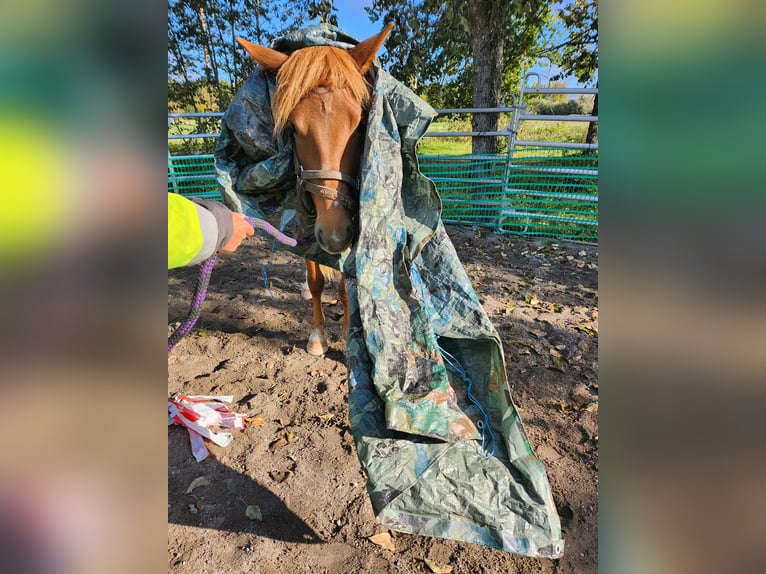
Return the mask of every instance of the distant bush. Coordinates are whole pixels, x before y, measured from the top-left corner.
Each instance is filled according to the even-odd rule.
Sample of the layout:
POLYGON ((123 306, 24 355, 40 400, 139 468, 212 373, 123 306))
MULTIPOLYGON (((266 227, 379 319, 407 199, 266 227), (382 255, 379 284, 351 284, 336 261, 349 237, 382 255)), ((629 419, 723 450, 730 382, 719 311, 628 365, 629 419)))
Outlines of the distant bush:
POLYGON ((583 114, 582 104, 573 98, 564 102, 555 102, 541 101, 533 103, 533 109, 536 114, 543 115, 575 115, 583 114))

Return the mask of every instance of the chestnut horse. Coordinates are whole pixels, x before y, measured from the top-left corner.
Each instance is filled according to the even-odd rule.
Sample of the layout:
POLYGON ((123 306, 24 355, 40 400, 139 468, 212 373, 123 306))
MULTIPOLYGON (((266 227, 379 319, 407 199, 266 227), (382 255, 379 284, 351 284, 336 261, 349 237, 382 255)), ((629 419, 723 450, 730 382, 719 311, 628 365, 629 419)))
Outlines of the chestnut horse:
MULTIPOLYGON (((288 129, 293 136, 299 182, 302 192, 308 192, 316 209, 315 238, 322 249, 331 254, 339 254, 349 249, 355 237, 354 222, 358 212, 360 154, 363 144, 363 119, 370 97, 370 89, 365 77, 378 51, 393 27, 391 22, 382 32, 347 50, 329 46, 314 46, 298 49, 289 55, 240 39, 236 39, 263 69, 276 75, 277 86, 272 105, 276 134, 288 129)), ((324 330, 325 318, 320 302, 325 280, 323 270, 334 271, 306 259, 307 281, 312 300, 314 328, 309 338, 306 350, 312 355, 323 355, 329 348, 324 330)), ((339 296, 344 308, 343 334, 345 339, 348 327, 348 301, 342 274, 339 279, 339 296)))

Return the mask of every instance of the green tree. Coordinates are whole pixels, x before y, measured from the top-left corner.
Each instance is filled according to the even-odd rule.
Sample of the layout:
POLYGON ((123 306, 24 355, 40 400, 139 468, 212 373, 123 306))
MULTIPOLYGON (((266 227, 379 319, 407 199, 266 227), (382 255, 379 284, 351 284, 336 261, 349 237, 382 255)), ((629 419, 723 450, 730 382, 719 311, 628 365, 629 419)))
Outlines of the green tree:
MULTIPOLYGON (((372 20, 394 21, 395 26, 382 59, 391 73, 421 95, 426 95, 448 107, 475 107, 488 108, 500 106, 503 95, 514 88, 518 80, 522 64, 536 46, 542 27, 549 21, 550 4, 543 0, 449 0, 442 2, 431 0, 374 0, 368 11, 372 20)), ((472 127, 474 131, 498 131, 499 114, 477 114, 473 114, 472 127)), ((473 139, 473 154, 497 153, 497 137, 478 137, 473 139)))
POLYGON ((451 3, 432 0, 374 0, 371 7, 365 8, 372 21, 395 22, 386 44, 386 51, 379 57, 390 73, 422 96, 426 92, 437 94, 444 85, 453 82, 468 61, 466 45, 461 52, 456 46, 467 41, 464 26, 458 15, 451 10, 451 3))
POLYGON ((337 10, 334 5, 334 0, 309 0, 308 5, 308 18, 311 20, 317 19, 321 22, 330 24, 338 27, 337 14, 337 10))
MULTIPOLYGON (((598 68, 598 0, 570 0, 559 5, 558 14, 565 30, 567 35, 564 41, 551 49, 551 59, 561 67, 562 72, 551 79, 557 79, 571 75, 576 77, 581 84, 588 85, 593 85, 598 68)), ((590 122, 586 138, 586 143, 595 143, 597 136, 597 122, 590 122)), ((598 116, 598 94, 593 98, 593 104, 590 115, 598 116)))
POLYGON ((241 36, 260 44, 269 44, 275 37, 303 26, 310 17, 333 22, 335 9, 333 0, 168 0, 168 70, 169 92, 172 88, 175 105, 198 111, 219 111, 227 108, 235 91, 252 71, 251 60, 236 42, 236 37, 241 36), (200 90, 199 81, 206 83, 206 89, 200 90), (201 93, 206 97, 202 100, 198 99, 201 93))
POLYGON ((569 0, 569 3, 562 3, 558 14, 567 33, 567 39, 558 46, 556 61, 561 67, 563 72, 552 79, 558 79, 566 75, 573 75, 584 85, 591 84, 598 68, 598 0, 569 0))

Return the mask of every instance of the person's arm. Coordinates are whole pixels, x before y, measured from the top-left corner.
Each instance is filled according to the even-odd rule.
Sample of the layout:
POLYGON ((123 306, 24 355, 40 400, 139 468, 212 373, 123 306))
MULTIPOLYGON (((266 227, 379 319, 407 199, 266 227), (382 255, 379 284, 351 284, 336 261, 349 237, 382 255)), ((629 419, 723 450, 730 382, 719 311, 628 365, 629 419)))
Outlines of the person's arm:
POLYGON ((196 264, 207 259, 217 251, 231 252, 235 250, 246 236, 253 235, 254 229, 245 219, 243 214, 233 212, 218 202, 195 199, 191 201, 177 194, 168 193, 168 269, 196 264))

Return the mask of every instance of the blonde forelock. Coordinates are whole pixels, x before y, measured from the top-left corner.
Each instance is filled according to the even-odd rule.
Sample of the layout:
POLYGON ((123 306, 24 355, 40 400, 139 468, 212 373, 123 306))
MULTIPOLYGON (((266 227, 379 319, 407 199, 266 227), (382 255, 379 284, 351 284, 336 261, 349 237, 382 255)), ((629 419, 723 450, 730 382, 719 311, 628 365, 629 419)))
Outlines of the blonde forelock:
POLYGON ((328 46, 315 46, 296 50, 281 67, 277 75, 277 87, 275 95, 274 110, 275 132, 280 133, 286 126, 290 115, 300 101, 316 88, 323 87, 331 89, 347 89, 364 108, 369 100, 369 87, 352 57, 345 50, 328 46))

